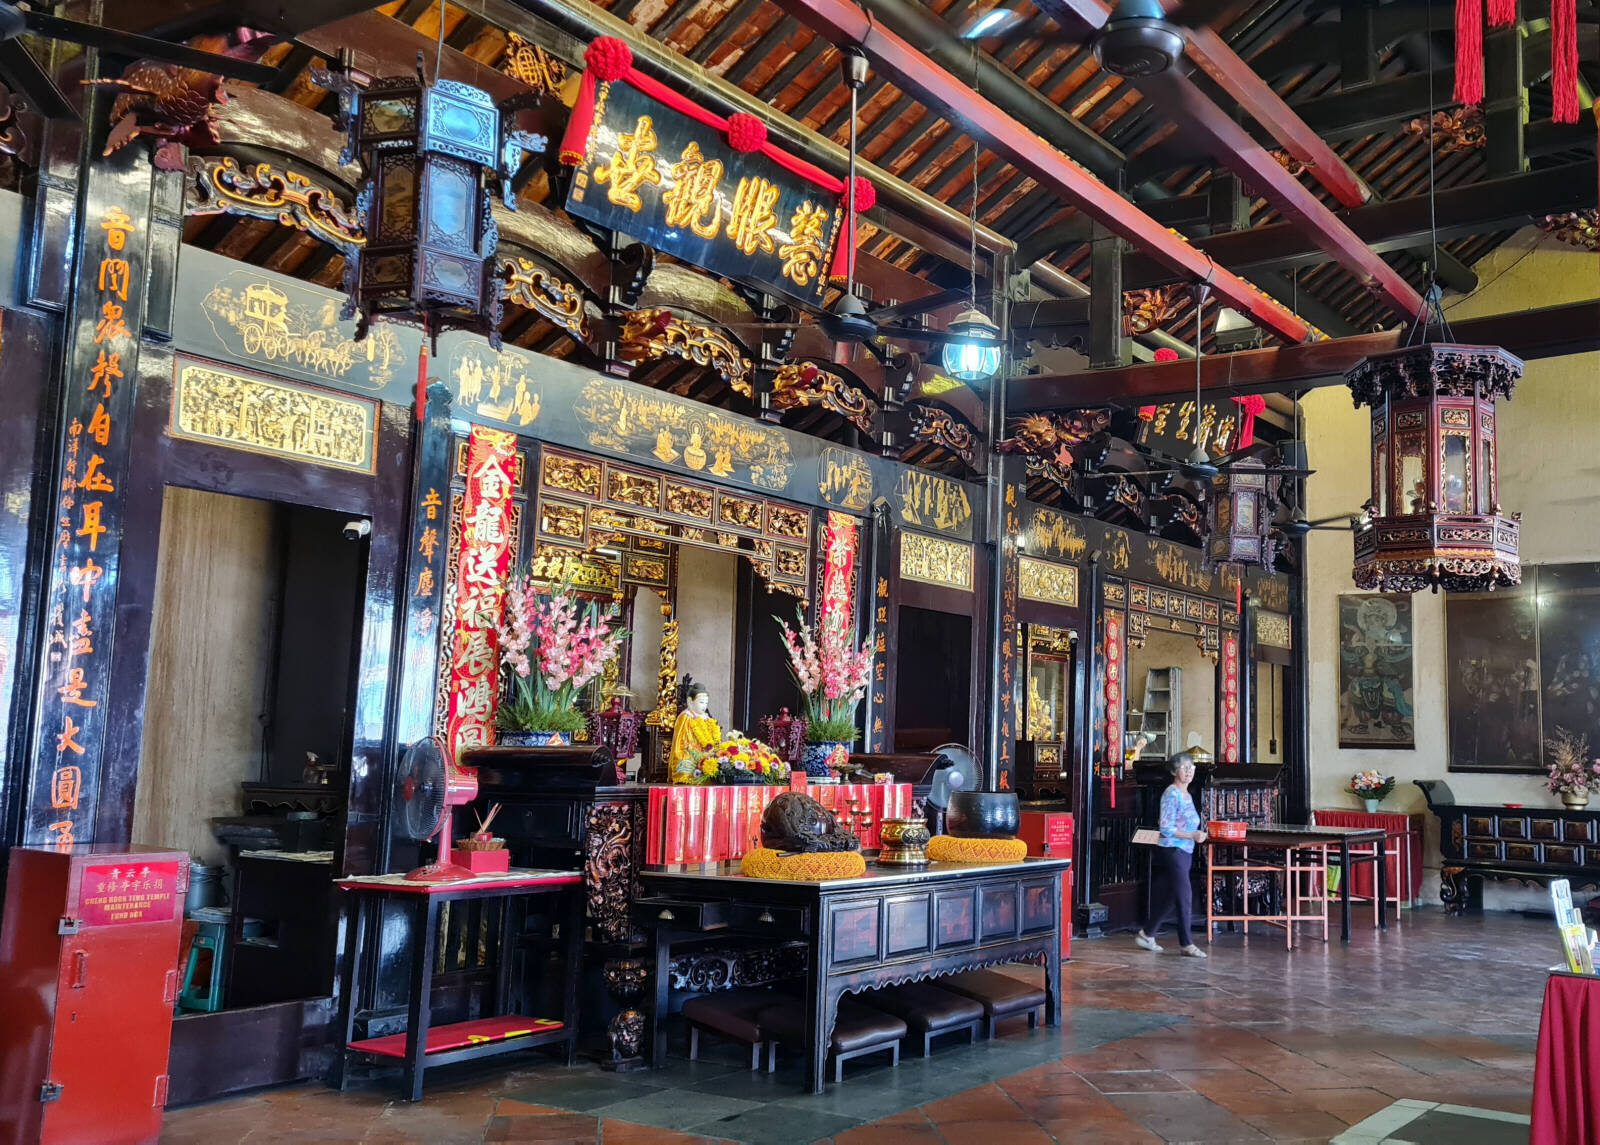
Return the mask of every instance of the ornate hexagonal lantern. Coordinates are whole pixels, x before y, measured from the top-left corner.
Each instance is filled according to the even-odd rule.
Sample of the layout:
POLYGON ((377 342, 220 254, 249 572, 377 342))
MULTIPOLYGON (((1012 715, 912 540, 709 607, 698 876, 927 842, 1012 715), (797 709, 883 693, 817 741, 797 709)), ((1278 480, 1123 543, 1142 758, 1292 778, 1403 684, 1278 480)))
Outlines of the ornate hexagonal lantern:
POLYGON ((341 161, 360 163, 364 174, 356 204, 365 225, 365 244, 346 264, 344 286, 348 296, 344 317, 358 317, 358 340, 374 317, 419 325, 432 335, 450 327, 482 333, 498 349, 501 302, 494 269, 498 233, 491 209, 490 182, 500 180, 507 207, 516 207, 510 178, 523 152, 544 150, 543 137, 503 129, 510 112, 523 102, 521 97, 497 106, 484 90, 450 80, 426 80, 420 55, 416 76, 379 77, 364 86, 356 82, 347 58, 336 71, 317 70, 314 79, 340 96, 339 122, 350 133, 341 161))
POLYGON ((1244 457, 1230 463, 1215 479, 1208 515, 1207 557, 1212 564, 1227 562, 1271 567, 1276 557, 1276 546, 1272 532, 1274 509, 1271 498, 1277 478, 1269 474, 1261 459, 1244 457))
POLYGON ((1510 395, 1523 370, 1523 361, 1501 348, 1430 343, 1367 358, 1345 375, 1356 404, 1371 408, 1372 444, 1372 496, 1367 506, 1368 518, 1355 532, 1354 582, 1361 588, 1395 592, 1436 591, 1481 591, 1519 583, 1518 514, 1503 515, 1498 501, 1495 402, 1510 395))

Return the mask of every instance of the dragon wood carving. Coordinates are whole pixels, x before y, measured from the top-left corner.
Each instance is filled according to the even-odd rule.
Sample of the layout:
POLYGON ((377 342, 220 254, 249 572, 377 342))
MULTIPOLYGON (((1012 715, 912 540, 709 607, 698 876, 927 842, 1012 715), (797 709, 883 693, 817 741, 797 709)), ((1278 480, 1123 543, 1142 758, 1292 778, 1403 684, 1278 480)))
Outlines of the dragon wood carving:
POLYGON ((977 437, 972 426, 942 407, 914 403, 907 408, 911 427, 910 435, 913 441, 938 445, 952 453, 969 469, 975 468, 977 437))
MULTIPOLYGON (((105 78, 83 81, 85 85, 112 88, 119 92, 110 111, 111 126, 101 155, 107 156, 141 136, 153 136, 160 140, 152 160, 157 169, 181 171, 185 168, 183 146, 215 147, 220 143, 215 108, 229 102, 221 77, 200 70, 144 59, 132 63, 119 78, 105 78)), ((248 59, 258 54, 253 33, 250 39, 223 54, 248 59)))
POLYGON ((1125 292, 1123 296, 1123 333, 1129 336, 1149 333, 1165 324, 1177 313, 1181 300, 1187 293, 1187 287, 1177 285, 1161 288, 1138 289, 1125 292))
POLYGON ((1109 410, 1077 410, 1070 414, 1028 414, 1011 421, 1011 436, 1000 441, 996 447, 1000 452, 1021 454, 1048 460, 1063 466, 1070 466, 1073 460, 1073 450, 1110 425, 1111 417, 1109 410))
POLYGON ((864 434, 870 434, 879 406, 864 389, 852 386, 840 375, 824 370, 812 363, 788 363, 779 368, 774 378, 771 396, 772 409, 787 410, 817 405, 849 421, 864 434))
POLYGON ((626 311, 620 341, 623 357, 636 362, 671 356, 713 369, 728 385, 745 397, 753 396, 751 381, 752 364, 726 335, 710 327, 686 321, 665 308, 647 308, 626 311))

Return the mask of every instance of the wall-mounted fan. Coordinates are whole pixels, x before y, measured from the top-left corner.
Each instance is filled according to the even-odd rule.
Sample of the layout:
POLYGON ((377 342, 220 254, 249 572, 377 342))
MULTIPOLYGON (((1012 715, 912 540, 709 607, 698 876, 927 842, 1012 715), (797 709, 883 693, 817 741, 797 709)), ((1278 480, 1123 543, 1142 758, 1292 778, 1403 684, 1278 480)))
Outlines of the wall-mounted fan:
MULTIPOLYGON (((0 0, 0 78, 38 114, 48 119, 78 120, 78 111, 19 40, 24 33, 72 43, 135 59, 145 59, 243 81, 265 83, 277 76, 277 69, 238 57, 199 50, 176 43, 29 10, 0 0)), ((264 36, 252 40, 247 50, 253 56, 273 44, 281 37, 264 36)))
POLYGON ((473 872, 450 861, 452 808, 469 803, 477 795, 478 785, 476 773, 459 767, 452 759, 443 736, 432 736, 413 743, 405 752, 396 771, 393 804, 396 834, 418 843, 437 837, 438 851, 434 861, 407 873, 407 879, 419 882, 448 882, 474 877, 473 872))

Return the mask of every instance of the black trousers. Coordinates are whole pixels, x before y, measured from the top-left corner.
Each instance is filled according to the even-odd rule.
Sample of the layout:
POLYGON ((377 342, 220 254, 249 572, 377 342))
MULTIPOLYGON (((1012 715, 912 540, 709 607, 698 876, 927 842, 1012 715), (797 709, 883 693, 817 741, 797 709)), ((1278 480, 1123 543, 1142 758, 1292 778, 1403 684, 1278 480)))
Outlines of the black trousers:
POLYGON ((1176 847, 1157 846, 1153 857, 1150 914, 1143 932, 1154 939, 1162 927, 1175 915, 1177 939, 1182 947, 1191 945, 1192 892, 1190 875, 1193 853, 1176 847))

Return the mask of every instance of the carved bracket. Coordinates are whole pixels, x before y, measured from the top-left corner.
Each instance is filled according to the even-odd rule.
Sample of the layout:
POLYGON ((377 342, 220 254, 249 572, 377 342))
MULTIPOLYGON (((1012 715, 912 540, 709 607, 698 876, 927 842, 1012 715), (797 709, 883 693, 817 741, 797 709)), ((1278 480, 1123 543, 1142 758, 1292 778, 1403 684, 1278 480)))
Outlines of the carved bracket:
POLYGON ((588 332, 583 293, 577 285, 566 282, 527 259, 520 256, 501 260, 502 298, 534 311, 581 342, 587 341, 588 332))
POLYGON ((1569 212, 1545 216, 1537 223, 1545 233, 1553 235, 1558 241, 1589 251, 1600 251, 1600 209, 1592 208, 1579 212, 1569 212))
POLYGON ((1177 314, 1181 300, 1188 296, 1188 288, 1182 284, 1159 288, 1139 289, 1125 292, 1123 296, 1123 333, 1128 336, 1148 333, 1160 327, 1177 314))
POLYGON ((853 385, 840 375, 824 370, 812 363, 790 363, 781 367, 774 377, 771 398, 772 409, 789 410, 815 405, 834 413, 850 422, 864 434, 871 434, 880 407, 872 395, 862 387, 853 385))
POLYGON ((912 441, 940 446, 958 457, 969 470, 976 468, 978 437, 972 425, 943 407, 915 402, 907 407, 911 427, 910 436, 912 441))
POLYGON ((635 362, 671 356, 713 369, 729 386, 745 397, 753 397, 751 382, 752 364, 727 335, 710 327, 686 321, 665 308, 648 308, 629 311, 623 315, 624 325, 620 339, 621 356, 635 362))
POLYGON ((365 244, 365 233, 354 210, 345 204, 336 193, 313 182, 308 176, 263 162, 243 168, 233 156, 209 157, 193 156, 189 162, 191 215, 231 214, 270 220, 301 230, 349 254, 365 244))

